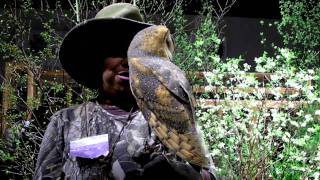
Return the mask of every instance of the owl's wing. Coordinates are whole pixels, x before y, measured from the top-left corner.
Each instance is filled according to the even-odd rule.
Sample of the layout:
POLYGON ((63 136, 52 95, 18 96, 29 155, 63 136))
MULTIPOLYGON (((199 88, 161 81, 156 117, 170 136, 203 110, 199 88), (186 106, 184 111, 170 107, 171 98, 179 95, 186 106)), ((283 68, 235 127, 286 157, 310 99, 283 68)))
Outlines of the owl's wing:
POLYGON ((146 57, 139 62, 151 70, 152 70, 152 74, 155 75, 158 80, 172 93, 184 103, 189 104, 193 107, 195 106, 196 102, 194 97, 192 94, 192 90, 188 80, 187 79, 183 71, 178 67, 170 61, 166 60, 162 60, 161 58, 155 57, 146 57))
POLYGON ((144 84, 137 85, 137 88, 132 89, 136 98, 146 98, 144 99, 151 111, 156 113, 157 117, 161 117, 162 121, 168 121, 169 124, 174 123, 172 125, 179 129, 184 130, 190 128, 194 123, 194 109, 195 101, 191 91, 191 87, 183 72, 175 65, 169 61, 165 61, 156 57, 145 57, 141 58, 131 58, 129 61, 131 71, 137 71, 129 75, 132 77, 139 76, 135 79, 142 79, 144 84), (138 92, 135 93, 135 89, 139 89, 140 93, 138 92), (169 113, 171 115, 166 117, 169 113), (176 115, 176 118, 172 117, 176 115))

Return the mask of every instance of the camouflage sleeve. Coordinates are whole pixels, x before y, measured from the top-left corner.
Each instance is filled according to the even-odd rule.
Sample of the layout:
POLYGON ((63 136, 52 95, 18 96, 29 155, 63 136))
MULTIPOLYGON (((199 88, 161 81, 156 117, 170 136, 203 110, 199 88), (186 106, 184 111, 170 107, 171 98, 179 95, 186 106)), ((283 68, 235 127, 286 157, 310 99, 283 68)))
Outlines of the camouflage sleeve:
POLYGON ((34 180, 45 179, 49 178, 50 179, 57 179, 62 176, 62 158, 63 140, 61 130, 62 130, 61 125, 59 122, 63 122, 62 121, 58 112, 51 117, 51 120, 46 130, 41 144, 40 149, 37 160, 36 166, 35 173, 33 177, 34 180))

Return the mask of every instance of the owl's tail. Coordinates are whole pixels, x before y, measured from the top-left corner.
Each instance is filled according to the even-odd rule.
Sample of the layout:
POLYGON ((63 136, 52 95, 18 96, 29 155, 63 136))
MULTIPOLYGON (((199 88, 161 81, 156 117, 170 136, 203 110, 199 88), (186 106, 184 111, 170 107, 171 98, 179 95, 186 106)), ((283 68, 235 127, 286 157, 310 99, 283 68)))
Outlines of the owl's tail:
POLYGON ((149 119, 149 123, 152 128, 157 136, 165 146, 174 151, 179 157, 192 164, 194 164, 204 168, 209 168, 209 164, 208 159, 205 155, 205 152, 201 138, 197 132, 196 131, 188 133, 182 134, 173 129, 169 129, 166 125, 157 119, 155 115, 152 112, 149 119))

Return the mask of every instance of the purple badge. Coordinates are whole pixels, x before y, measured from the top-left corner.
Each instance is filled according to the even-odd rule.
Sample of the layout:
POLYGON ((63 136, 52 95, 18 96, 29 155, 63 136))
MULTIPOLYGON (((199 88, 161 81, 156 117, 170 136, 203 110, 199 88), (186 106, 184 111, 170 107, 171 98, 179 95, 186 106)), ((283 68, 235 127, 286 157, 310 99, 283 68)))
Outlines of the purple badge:
POLYGON ((102 155, 105 156, 107 156, 109 152, 108 134, 102 134, 104 135, 100 135, 88 137, 77 140, 71 141, 70 144, 70 156, 73 157, 91 158, 90 159, 96 158, 102 155))

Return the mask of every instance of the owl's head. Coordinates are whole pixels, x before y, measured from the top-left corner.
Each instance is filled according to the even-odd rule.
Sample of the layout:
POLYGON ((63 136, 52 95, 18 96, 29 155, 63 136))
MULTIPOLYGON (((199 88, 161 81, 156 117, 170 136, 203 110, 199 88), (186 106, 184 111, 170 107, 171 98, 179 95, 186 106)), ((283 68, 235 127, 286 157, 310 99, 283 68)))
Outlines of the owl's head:
POLYGON ((173 55, 174 50, 174 46, 170 33, 169 29, 165 26, 160 25, 158 26, 152 26, 144 29, 138 32, 132 40, 128 50, 128 57, 139 56, 143 55, 146 56, 150 55, 153 56, 157 56, 161 58, 171 60, 173 55))

